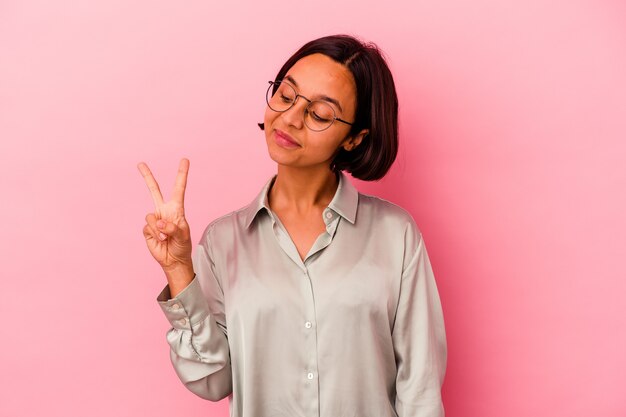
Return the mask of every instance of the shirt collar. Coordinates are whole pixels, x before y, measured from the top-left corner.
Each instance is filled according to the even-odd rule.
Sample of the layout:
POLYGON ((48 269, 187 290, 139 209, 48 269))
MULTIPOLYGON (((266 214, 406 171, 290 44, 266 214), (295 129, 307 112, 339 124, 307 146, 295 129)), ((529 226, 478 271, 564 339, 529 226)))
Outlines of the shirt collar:
MULTIPOLYGON (((340 170, 339 177, 338 187, 333 198, 328 206, 351 223, 354 224, 358 205, 358 191, 349 180, 344 172, 340 170)), ((264 208, 270 213, 270 209, 268 203, 268 192, 276 177, 275 173, 265 184, 259 193, 251 203, 246 207, 244 212, 245 218, 245 229, 249 228, 259 211, 264 208)))

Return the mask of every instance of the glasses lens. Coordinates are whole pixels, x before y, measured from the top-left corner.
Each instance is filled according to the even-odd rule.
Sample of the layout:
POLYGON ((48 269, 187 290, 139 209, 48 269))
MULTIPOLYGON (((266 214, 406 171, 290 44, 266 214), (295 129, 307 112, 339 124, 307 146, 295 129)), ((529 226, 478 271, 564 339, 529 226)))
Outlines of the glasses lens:
POLYGON ((281 112, 286 110, 290 108, 293 104, 295 100, 296 96, 296 91, 288 84, 279 82, 272 85, 268 88, 266 96, 266 100, 269 106, 272 110, 281 112), (278 86, 276 92, 272 95, 274 85, 278 86))
POLYGON ((305 124, 312 130, 319 131, 324 130, 331 126, 335 117, 334 109, 328 103, 321 101, 314 101, 309 104, 305 113, 305 124))

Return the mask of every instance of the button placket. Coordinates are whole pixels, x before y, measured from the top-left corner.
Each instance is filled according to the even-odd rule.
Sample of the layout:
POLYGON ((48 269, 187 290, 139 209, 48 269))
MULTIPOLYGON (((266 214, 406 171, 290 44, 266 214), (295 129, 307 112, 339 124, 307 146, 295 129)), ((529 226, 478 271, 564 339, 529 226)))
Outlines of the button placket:
POLYGON ((302 287, 305 297, 304 323, 303 336, 307 347, 307 361, 305 369, 305 382, 308 387, 307 390, 310 396, 310 402, 311 412, 317 412, 319 405, 319 388, 317 385, 319 382, 316 377, 318 369, 318 360, 317 335, 314 324, 316 315, 315 300, 315 294, 313 282, 310 272, 305 263, 305 268, 302 272, 307 279, 303 281, 302 287))

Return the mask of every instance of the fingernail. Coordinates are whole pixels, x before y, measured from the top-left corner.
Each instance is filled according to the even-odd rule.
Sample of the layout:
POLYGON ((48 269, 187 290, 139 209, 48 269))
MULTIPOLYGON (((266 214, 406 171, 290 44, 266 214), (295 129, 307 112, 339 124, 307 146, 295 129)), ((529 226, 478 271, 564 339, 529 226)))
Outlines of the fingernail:
POLYGON ((166 235, 162 233, 159 233, 159 237, 163 240, 167 239, 166 238, 166 235))

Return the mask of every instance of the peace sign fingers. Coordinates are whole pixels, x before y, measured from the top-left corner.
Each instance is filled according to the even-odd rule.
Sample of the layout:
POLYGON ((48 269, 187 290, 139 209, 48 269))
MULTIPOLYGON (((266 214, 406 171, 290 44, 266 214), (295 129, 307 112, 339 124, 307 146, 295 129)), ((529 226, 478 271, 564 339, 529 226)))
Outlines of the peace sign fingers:
POLYGON ((137 166, 143 177, 149 189, 156 208, 160 207, 163 203, 163 198, 160 191, 158 184, 155 179, 147 165, 143 162, 140 162, 137 166))
POLYGON ((178 202, 183 207, 184 197, 187 181, 187 177, 190 163, 188 159, 182 158, 180 162, 173 192, 172 199, 178 202))

